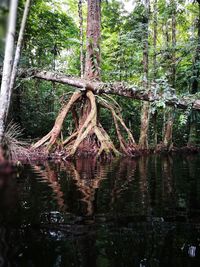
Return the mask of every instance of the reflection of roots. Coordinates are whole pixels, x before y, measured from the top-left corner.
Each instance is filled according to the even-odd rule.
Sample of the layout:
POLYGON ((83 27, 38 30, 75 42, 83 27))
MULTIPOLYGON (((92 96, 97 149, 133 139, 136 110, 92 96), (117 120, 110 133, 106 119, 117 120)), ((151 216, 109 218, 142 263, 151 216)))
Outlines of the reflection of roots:
MULTIPOLYGON (((82 151, 87 151, 87 154, 101 156, 102 154, 107 155, 113 155, 117 156, 121 154, 115 147, 109 136, 99 122, 97 118, 97 107, 96 98, 92 91, 87 91, 86 96, 79 92, 74 92, 69 101, 63 108, 56 119, 54 126, 50 132, 35 144, 34 144, 32 148, 35 149, 45 146, 49 149, 58 144, 65 149, 67 156, 74 156, 76 153, 81 155, 82 151), (75 131, 65 140, 61 142, 58 142, 59 137, 60 137, 63 124, 65 118, 71 110, 74 121, 75 127, 75 131), (76 104, 78 100, 84 101, 84 108, 80 112, 81 115, 79 119, 76 110, 76 104)), ((133 137, 130 131, 126 126, 118 109, 118 113, 115 110, 116 105, 114 106, 101 98, 101 106, 110 110, 113 117, 118 139, 122 153, 128 155, 133 155, 135 148, 135 142, 133 137), (127 144, 121 133, 119 125, 123 128, 128 137, 128 141, 127 144)))
POLYGON ((132 160, 123 159, 118 162, 116 171, 118 174, 116 178, 115 180, 114 178, 113 190, 112 188, 111 197, 110 207, 112 210, 113 206, 113 205, 121 195, 124 192, 129 189, 135 177, 136 163, 136 161, 132 160))
POLYGON ((41 170, 43 169, 41 167, 36 165, 34 166, 33 167, 36 173, 38 174, 45 180, 49 183, 49 185, 52 189, 55 195, 55 199, 57 200, 58 208, 59 206, 60 210, 65 210, 66 208, 66 206, 64 202, 64 195, 62 191, 61 187, 58 180, 58 174, 52 169, 50 167, 48 163, 46 163, 45 166, 45 170, 41 170))
POLYGON ((75 181, 77 187, 79 191, 82 195, 81 200, 86 206, 86 211, 85 216, 90 216, 94 214, 94 207, 95 193, 96 191, 100 186, 101 181, 104 179, 104 169, 102 169, 102 164, 95 175, 95 172, 97 161, 80 160, 76 161, 76 166, 71 161, 70 163, 66 161, 65 164, 65 168, 72 176, 75 181), (84 174, 86 175, 84 178, 84 174))

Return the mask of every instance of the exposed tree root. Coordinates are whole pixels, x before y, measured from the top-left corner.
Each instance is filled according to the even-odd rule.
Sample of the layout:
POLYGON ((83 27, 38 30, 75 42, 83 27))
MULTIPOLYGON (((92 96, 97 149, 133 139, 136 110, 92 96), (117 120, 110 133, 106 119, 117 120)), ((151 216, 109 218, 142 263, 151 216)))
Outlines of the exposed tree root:
MULTIPOLYGON (((66 150, 65 151, 66 157, 71 157, 75 155, 81 155, 83 151, 86 151, 86 154, 96 156, 98 157, 104 155, 108 157, 112 155, 117 156, 121 154, 116 148, 109 136, 104 129, 100 123, 97 119, 97 113, 98 115, 96 97, 92 91, 87 91, 85 96, 83 92, 75 92, 71 97, 69 101, 63 108, 59 114, 55 122, 53 129, 45 136, 35 144, 31 148, 36 149, 42 146, 46 147, 49 150, 54 144, 56 148, 58 139, 61 134, 62 126, 65 118, 71 110, 74 121, 75 131, 71 135, 61 142, 62 149, 66 150), (80 118, 78 115, 75 104, 81 98, 83 102, 83 107, 80 108, 80 118)), ((118 110, 118 112, 116 112, 112 105, 102 99, 100 102, 103 107, 110 110, 114 121, 120 145, 121 153, 131 156, 135 153, 136 144, 132 134, 125 124, 120 114, 120 108, 113 98, 111 99, 114 103, 118 110), (127 144, 123 136, 120 131, 120 125, 129 138, 127 144)))
POLYGON ((56 120, 53 128, 49 133, 36 143, 32 146, 33 149, 37 149, 38 148, 44 144, 50 139, 49 144, 52 145, 55 143, 60 133, 62 128, 63 122, 66 116, 75 102, 80 98, 82 94, 79 92, 74 92, 72 96, 68 103, 67 103, 61 111, 56 120))
POLYGON ((88 91, 86 95, 90 102, 90 106, 91 106, 90 112, 87 117, 85 121, 78 131, 78 135, 74 143, 70 152, 69 151, 69 155, 73 156, 76 152, 81 143, 88 137, 92 137, 92 135, 94 139, 94 134, 95 134, 98 141, 97 144, 96 150, 98 150, 97 156, 100 156, 103 152, 108 155, 113 153, 116 157, 120 154, 118 150, 115 147, 110 138, 106 132, 103 128, 97 121, 97 110, 96 99, 92 91, 88 91), (100 147, 98 146, 98 142, 100 143, 100 147))
POLYGON ((120 145, 120 147, 123 153, 129 156, 131 156, 135 154, 135 151, 137 147, 136 143, 133 136, 131 132, 127 127, 123 119, 120 114, 119 106, 115 106, 115 109, 114 108, 113 106, 103 99, 101 99, 101 102, 100 102, 102 106, 110 110, 113 118, 117 134, 120 145), (127 143, 121 133, 119 124, 120 122, 120 124, 127 134, 128 136, 128 141, 127 143), (117 110, 118 111, 118 115, 117 113, 115 110, 117 110))
POLYGON ((72 141, 78 134, 77 130, 76 132, 75 132, 70 136, 63 142, 63 145, 68 145, 66 144, 70 143, 70 141, 72 141))
POLYGON ((80 144, 89 134, 96 125, 97 117, 97 111, 95 98, 94 94, 90 91, 88 91, 86 95, 90 101, 91 105, 91 110, 85 121, 81 127, 78 132, 78 135, 76 140, 70 153, 72 155, 74 155, 77 149, 80 144))
POLYGON ((100 156, 104 151, 107 155, 111 151, 113 152, 115 156, 119 156, 120 154, 120 153, 115 147, 113 143, 108 135, 101 125, 98 128, 97 125, 94 129, 94 131, 97 137, 101 144, 100 148, 98 152, 98 156, 100 156))

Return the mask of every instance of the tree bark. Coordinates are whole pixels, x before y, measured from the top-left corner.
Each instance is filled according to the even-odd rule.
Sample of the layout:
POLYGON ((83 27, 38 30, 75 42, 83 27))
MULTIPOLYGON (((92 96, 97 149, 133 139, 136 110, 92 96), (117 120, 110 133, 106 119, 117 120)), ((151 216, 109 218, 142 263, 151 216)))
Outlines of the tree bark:
MULTIPOLYGON (((158 28, 157 30, 158 24, 157 26, 158 20, 157 0, 154 0, 153 7, 154 11, 153 9, 153 80, 156 85, 157 71, 157 34, 158 28)), ((158 113, 156 109, 153 115, 153 120, 154 138, 154 147, 156 147, 158 142, 157 122, 157 117, 158 113)))
POLYGON ((194 146, 196 145, 197 137, 197 129, 196 125, 197 121, 196 117, 197 117, 196 111, 192 111, 192 114, 190 116, 189 121, 190 119, 189 128, 189 136, 187 146, 189 147, 194 146))
POLYGON ((79 21, 80 38, 80 64, 81 78, 83 78, 84 74, 84 60, 83 45, 83 19, 82 4, 82 0, 79 0, 78 5, 79 21))
MULTIPOLYGON (((78 77, 73 77, 60 73, 56 73, 44 70, 29 69, 25 70, 26 69, 20 69, 18 73, 18 77, 25 78, 35 78, 58 83, 65 84, 81 89, 81 91, 92 90, 96 94, 108 94, 121 96, 139 100, 151 102, 160 101, 163 99, 162 94, 155 94, 155 90, 150 88, 148 92, 135 86, 130 85, 126 83, 120 82, 110 83, 106 83, 95 81, 89 81, 85 79, 82 79, 78 77)), ((166 105, 186 110, 191 104, 193 110, 200 111, 200 99, 195 99, 193 95, 185 97, 178 96, 174 95, 169 95, 168 98, 165 98, 165 103, 166 105)))
POLYGON ((149 102, 144 102, 142 108, 141 121, 140 132, 139 145, 140 149, 145 150, 149 149, 148 148, 148 136, 149 120, 149 111, 150 107, 149 102))
MULTIPOLYGON (((198 25, 197 23, 198 31, 198 37, 197 35, 198 40, 197 45, 196 52, 193 62, 194 60, 194 64, 193 75, 195 78, 193 82, 192 83, 191 90, 191 94, 195 94, 198 92, 199 86, 199 73, 200 75, 199 67, 196 67, 196 64, 199 62, 200 58, 200 2, 198 2, 199 13, 198 16, 198 25)), ((197 137, 197 115, 195 111, 192 111, 190 116, 189 119, 189 136, 187 145, 190 146, 196 145, 197 137)))
POLYGON ((94 79, 99 80, 100 78, 100 41, 101 33, 100 35, 101 15, 101 1, 99 0, 88 0, 88 4, 87 25, 87 40, 86 47, 87 51, 86 52, 85 73, 85 78, 90 79, 94 79))
POLYGON ((176 7, 177 9, 176 5, 177 5, 175 0, 172 0, 172 6, 173 10, 172 15, 172 86, 174 90, 176 87, 176 7))
MULTIPOLYGON (((11 99, 11 97, 15 82, 17 74, 19 61, 20 59, 21 52, 23 41, 26 24, 27 19, 29 12, 31 4, 31 0, 26 0, 23 16, 22 20, 19 34, 18 38, 17 45, 15 53, 15 56, 12 69, 12 73, 10 81, 10 87, 9 92, 8 103, 10 103, 11 99)), ((9 111, 9 106, 8 105, 7 116, 9 111)))
POLYGON ((0 143, 2 142, 3 136, 5 129, 5 124, 7 113, 8 108, 10 104, 11 103, 8 103, 10 91, 10 79, 12 72, 13 57, 14 51, 14 42, 16 27, 17 10, 18 4, 18 0, 11 0, 10 4, 10 8, 8 25, 8 29, 6 41, 5 55, 4 60, 2 79, 1 87, 0 100, 0 143))
POLYGON ((164 147, 169 148, 170 148, 170 147, 172 144, 173 124, 174 120, 173 113, 170 111, 169 111, 166 124, 165 127, 164 136, 163 141, 164 147))
POLYGON ((158 10, 157 12, 157 0, 154 0, 153 9, 154 9, 153 12, 153 78, 154 82, 156 82, 157 74, 157 32, 158 30, 157 28, 158 24, 157 26, 158 21, 157 14, 158 10))
MULTIPOLYGON (((171 59, 172 57, 171 76, 171 81, 172 87, 175 91, 176 83, 176 5, 177 5, 175 0, 171 0, 172 10, 172 52, 171 59)), ((165 127, 165 131, 164 133, 163 140, 164 146, 168 148, 172 146, 173 130, 174 119, 173 112, 174 114, 174 110, 170 110, 167 115, 167 123, 165 127)))
MULTIPOLYGON (((146 0, 145 6, 146 12, 145 30, 144 34, 143 47, 143 69, 144 73, 143 78, 143 86, 146 91, 148 91, 148 84, 149 64, 149 40, 148 42, 149 34, 149 21, 150 5, 150 1, 148 0, 146 0)), ((139 145, 140 149, 148 149, 148 139, 149 119, 150 105, 148 102, 144 102, 142 107, 141 116, 140 136, 139 141, 139 145)))

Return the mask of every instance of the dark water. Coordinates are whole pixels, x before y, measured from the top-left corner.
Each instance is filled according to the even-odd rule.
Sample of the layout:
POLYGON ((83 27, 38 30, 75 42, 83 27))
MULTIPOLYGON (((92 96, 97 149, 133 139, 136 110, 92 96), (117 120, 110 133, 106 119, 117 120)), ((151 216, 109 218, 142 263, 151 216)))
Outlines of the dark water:
POLYGON ((130 267, 160 267, 200 266, 200 156, 173 156, 151 156, 133 160, 127 160, 123 159, 109 163, 97 163, 91 160, 80 160, 73 163, 50 163, 21 166, 14 175, 6 177, 1 174, 0 181, 0 266, 39 267, 64 267, 73 266, 96 267, 119 266, 130 267))

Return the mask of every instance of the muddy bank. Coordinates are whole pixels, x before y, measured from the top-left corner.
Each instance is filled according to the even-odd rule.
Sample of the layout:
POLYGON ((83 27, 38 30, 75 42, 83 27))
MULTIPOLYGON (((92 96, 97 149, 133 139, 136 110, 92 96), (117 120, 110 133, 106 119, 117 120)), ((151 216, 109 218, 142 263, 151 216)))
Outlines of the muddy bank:
MULTIPOLYGON (((74 157, 69 156, 66 152, 66 151, 61 149, 53 152, 46 152, 48 151, 43 149, 31 150, 31 148, 29 153, 25 155, 19 153, 17 159, 13 160, 9 160, 14 163, 19 163, 20 162, 24 163, 33 162, 41 162, 49 160, 52 161, 62 160, 63 161, 70 161, 77 158, 91 158, 95 159, 99 161, 110 161, 117 157, 115 157, 111 154, 102 154, 100 158, 98 155, 85 150, 81 151, 79 149, 74 157)), ((169 150, 169 149, 163 147, 151 148, 147 150, 135 150, 134 154, 131 157, 126 155, 121 154, 118 158, 133 158, 131 159, 137 158, 144 155, 157 154, 167 154, 171 155, 176 154, 195 154, 200 152, 200 147, 191 146, 193 147, 191 147, 185 146, 183 147, 174 147, 169 150)), ((0 163, 3 163, 2 159, 0 163)))

